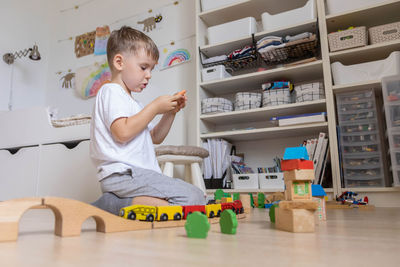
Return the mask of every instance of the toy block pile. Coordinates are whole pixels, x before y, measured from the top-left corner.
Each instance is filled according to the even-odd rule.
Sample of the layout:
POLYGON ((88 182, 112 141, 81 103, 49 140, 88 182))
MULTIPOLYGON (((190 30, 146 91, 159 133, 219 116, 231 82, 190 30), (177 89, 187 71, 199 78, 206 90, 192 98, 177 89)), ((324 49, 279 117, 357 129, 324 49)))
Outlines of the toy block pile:
POLYGON ((312 200, 311 184, 314 179, 314 172, 313 161, 309 160, 307 152, 305 147, 286 148, 281 165, 282 171, 284 171, 285 193, 285 200, 279 202, 279 206, 275 210, 276 229, 292 232, 314 232, 315 226, 315 220, 314 213, 317 208, 318 204, 312 200))

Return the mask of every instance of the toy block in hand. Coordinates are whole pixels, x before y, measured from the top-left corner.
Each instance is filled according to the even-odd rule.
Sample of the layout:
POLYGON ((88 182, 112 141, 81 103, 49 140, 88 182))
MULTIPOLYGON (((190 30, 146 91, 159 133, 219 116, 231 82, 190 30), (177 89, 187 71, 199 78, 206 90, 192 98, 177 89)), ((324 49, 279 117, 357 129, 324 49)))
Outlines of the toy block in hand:
POLYGON ((314 166, 313 161, 309 160, 294 159, 292 160, 282 160, 281 163, 281 170, 283 171, 298 170, 302 169, 313 170, 314 168, 314 166))
POLYGON ((314 170, 308 169, 310 170, 298 170, 284 171, 284 181, 294 181, 299 180, 306 181, 310 181, 314 180, 315 177, 314 170))

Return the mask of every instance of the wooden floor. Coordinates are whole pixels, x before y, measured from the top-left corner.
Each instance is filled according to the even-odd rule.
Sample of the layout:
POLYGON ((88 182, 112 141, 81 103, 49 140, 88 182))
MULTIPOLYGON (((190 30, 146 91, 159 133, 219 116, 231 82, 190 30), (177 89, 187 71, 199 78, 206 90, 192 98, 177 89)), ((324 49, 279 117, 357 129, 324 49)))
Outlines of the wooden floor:
POLYGON ((0 266, 138 266, 142 264, 148 266, 205 266, 211 264, 218 266, 284 266, 377 266, 381 267, 392 266, 400 266, 400 208, 378 208, 372 211, 344 210, 328 210, 328 222, 318 225, 316 233, 306 234, 295 234, 275 230, 267 215, 267 210, 255 209, 246 219, 239 221, 238 233, 234 235, 225 235, 220 233, 218 224, 212 225, 207 239, 190 239, 186 237, 184 228, 158 229, 132 232, 105 234, 95 232, 95 220, 89 219, 83 224, 83 231, 80 237, 61 238, 53 235, 54 216, 50 210, 29 210, 21 220, 18 242, 0 243, 0 266))

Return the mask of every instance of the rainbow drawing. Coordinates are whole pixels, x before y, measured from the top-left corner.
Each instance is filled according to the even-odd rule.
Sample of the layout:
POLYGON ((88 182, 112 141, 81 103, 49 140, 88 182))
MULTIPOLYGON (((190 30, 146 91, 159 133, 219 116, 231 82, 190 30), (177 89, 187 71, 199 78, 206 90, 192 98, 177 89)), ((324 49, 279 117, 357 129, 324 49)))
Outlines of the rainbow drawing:
POLYGON ((189 61, 191 58, 191 56, 188 50, 183 48, 181 48, 173 51, 166 56, 161 67, 162 69, 170 67, 174 65, 180 64, 189 61))
POLYGON ((100 65, 96 64, 92 66, 85 67, 78 70, 77 69, 76 80, 77 85, 76 88, 78 92, 83 98, 87 98, 95 96, 102 85, 111 81, 111 73, 107 62, 100 65))

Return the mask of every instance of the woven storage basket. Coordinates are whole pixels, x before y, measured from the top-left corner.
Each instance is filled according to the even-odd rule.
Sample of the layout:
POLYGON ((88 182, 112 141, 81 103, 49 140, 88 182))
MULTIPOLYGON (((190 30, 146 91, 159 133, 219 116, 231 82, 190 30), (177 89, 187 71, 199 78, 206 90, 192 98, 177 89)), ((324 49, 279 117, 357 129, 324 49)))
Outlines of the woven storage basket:
POLYGON ((235 99, 235 110, 246 110, 250 109, 259 108, 261 105, 261 93, 260 93, 241 92, 236 94, 235 99))
POLYGON ((281 89, 273 89, 267 90, 263 92, 263 107, 269 106, 273 106, 292 103, 292 97, 289 88, 285 88, 281 89))
POLYGON ((369 28, 369 32, 370 44, 374 44, 384 42, 400 39, 400 22, 394 22, 396 23, 392 23, 378 26, 369 28))
POLYGON ((202 114, 211 113, 225 112, 229 112, 233 110, 233 106, 232 102, 224 98, 206 98, 201 101, 201 110, 202 114))
POLYGON ((295 92, 295 98, 297 103, 309 101, 319 100, 325 98, 324 90, 322 82, 317 82, 315 83, 309 83, 300 85, 296 85, 294 88, 295 92))
POLYGON ((357 27, 353 29, 337 32, 332 33, 328 34, 328 38, 330 50, 331 52, 348 49, 357 47, 366 46, 368 41, 366 28, 367 27, 363 26, 361 27, 357 27))

